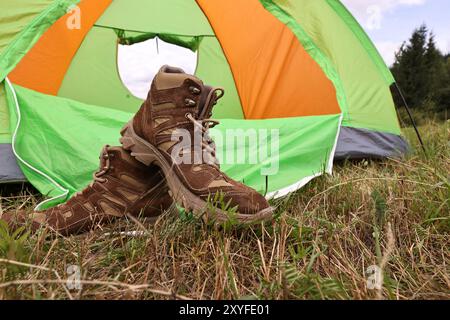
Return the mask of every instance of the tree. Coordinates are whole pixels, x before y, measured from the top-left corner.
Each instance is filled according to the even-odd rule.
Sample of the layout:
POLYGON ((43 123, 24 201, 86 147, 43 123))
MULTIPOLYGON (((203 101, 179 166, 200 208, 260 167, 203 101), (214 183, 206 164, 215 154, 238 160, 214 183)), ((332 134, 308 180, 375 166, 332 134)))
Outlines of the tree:
POLYGON ((413 107, 421 106, 424 102, 429 92, 429 81, 425 56, 427 52, 427 37, 428 31, 427 26, 423 25, 414 31, 408 43, 404 43, 396 54, 396 59, 393 66, 392 71, 397 82, 404 93, 405 97, 409 104, 413 107))
POLYGON ((391 69, 396 80, 403 92, 407 101, 412 108, 419 108, 427 110, 441 111, 445 110, 449 107, 450 73, 450 61, 447 54, 445 57, 437 47, 434 34, 428 31, 427 25, 423 25, 413 31, 411 38, 401 46, 400 50, 396 54, 396 58, 393 67, 391 69))
POLYGON ((444 74, 442 82, 440 86, 438 87, 436 95, 436 108, 438 112, 445 112, 444 116, 449 117, 450 115, 450 54, 446 54, 448 55, 444 58, 444 74))
POLYGON ((428 105, 432 106, 434 110, 439 108, 438 104, 441 93, 441 91, 445 85, 447 78, 446 62, 443 55, 436 46, 434 33, 430 33, 425 56, 425 62, 428 72, 428 78, 429 82, 428 87, 429 92, 427 97, 428 101, 428 105))

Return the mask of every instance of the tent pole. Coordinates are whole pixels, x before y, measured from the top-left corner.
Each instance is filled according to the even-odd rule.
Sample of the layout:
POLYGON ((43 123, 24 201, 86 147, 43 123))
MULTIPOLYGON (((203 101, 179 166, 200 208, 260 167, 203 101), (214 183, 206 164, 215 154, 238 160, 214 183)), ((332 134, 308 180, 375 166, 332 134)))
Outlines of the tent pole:
POLYGON ((397 83, 395 81, 395 86, 399 95, 402 100, 404 106, 410 119, 415 131, 422 148, 423 151, 426 157, 428 158, 428 154, 418 128, 411 111, 401 90, 397 83))

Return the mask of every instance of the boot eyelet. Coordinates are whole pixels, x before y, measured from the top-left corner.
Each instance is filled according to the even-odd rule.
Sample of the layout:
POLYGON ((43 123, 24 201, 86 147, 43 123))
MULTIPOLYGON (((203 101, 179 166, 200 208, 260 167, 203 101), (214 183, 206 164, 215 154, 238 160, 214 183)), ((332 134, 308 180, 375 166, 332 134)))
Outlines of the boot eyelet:
POLYGON ((196 102, 194 100, 187 98, 185 100, 185 105, 190 107, 194 107, 196 104, 196 102))
POLYGON ((194 86, 190 86, 192 87, 189 87, 189 89, 193 94, 197 94, 197 95, 201 93, 201 90, 198 88, 194 86))

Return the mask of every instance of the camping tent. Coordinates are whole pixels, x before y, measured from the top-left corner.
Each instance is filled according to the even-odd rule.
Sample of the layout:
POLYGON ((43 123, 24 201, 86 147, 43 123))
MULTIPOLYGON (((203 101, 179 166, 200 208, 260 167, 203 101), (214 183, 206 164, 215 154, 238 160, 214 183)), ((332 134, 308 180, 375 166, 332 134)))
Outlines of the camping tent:
POLYGON ((117 70, 118 45, 131 45, 155 38, 198 52, 195 74, 209 84, 225 87, 226 95, 215 108, 214 117, 222 121, 215 134, 223 145, 222 167, 229 175, 273 196, 280 196, 299 188, 316 176, 331 171, 333 158, 394 157, 406 153, 407 145, 402 137, 390 88, 396 82, 373 44, 349 11, 337 0, 151 0, 3 0, 0 4, 0 164, 0 180, 4 182, 24 179, 21 173, 42 192, 61 201, 86 184, 97 165, 97 156, 102 144, 117 144, 121 126, 131 118, 142 102, 126 88, 117 70))

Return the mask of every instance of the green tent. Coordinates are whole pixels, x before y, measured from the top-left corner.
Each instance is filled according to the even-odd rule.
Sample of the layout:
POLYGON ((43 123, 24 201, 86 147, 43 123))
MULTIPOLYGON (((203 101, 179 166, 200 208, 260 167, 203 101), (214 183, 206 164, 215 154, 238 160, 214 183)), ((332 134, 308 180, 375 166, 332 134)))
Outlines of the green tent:
POLYGON ((339 0, 229 0, 225 1, 211 0, 26 0, 22 1, 2 0, 0 8, 0 182, 28 180, 44 194, 55 199, 45 203, 44 207, 62 201, 88 183, 97 165, 99 149, 105 144, 118 145, 119 130, 136 112, 142 101, 127 89, 118 73, 117 54, 119 45, 131 46, 154 38, 197 52, 195 74, 209 84, 225 88, 226 95, 215 108, 214 117, 222 122, 214 132, 223 170, 233 177, 272 197, 282 196, 303 186, 314 177, 331 172, 334 159, 375 157, 380 158, 402 156, 407 150, 407 144, 402 137, 391 91, 395 81, 373 44, 357 22, 339 0))

